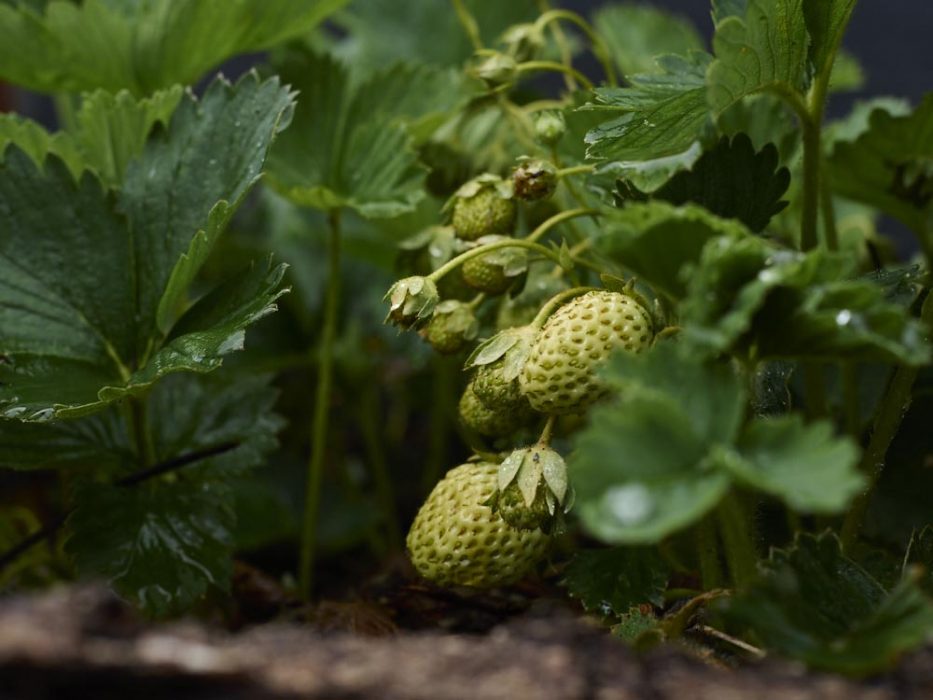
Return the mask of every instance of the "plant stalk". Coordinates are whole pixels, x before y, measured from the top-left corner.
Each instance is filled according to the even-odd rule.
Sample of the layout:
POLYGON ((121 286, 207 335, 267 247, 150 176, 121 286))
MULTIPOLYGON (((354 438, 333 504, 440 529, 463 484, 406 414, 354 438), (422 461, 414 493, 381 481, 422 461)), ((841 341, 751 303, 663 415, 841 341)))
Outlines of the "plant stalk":
POLYGON ((736 492, 730 492, 725 496, 717 510, 721 539, 724 546, 726 560, 734 587, 741 588, 748 584, 755 576, 757 563, 757 553, 754 538, 755 527, 753 522, 745 510, 736 492))
POLYGON ((300 592, 305 600, 310 600, 313 584, 313 574, 320 501, 333 373, 333 357, 340 298, 340 212, 338 208, 329 212, 328 278, 324 302, 324 323, 318 358, 318 375, 311 429, 311 447, 307 475, 299 566, 299 578, 300 592))
POLYGON ((697 552, 699 558, 701 578, 703 590, 712 590, 723 586, 723 574, 719 558, 719 544, 714 520, 710 516, 706 516, 697 524, 695 532, 697 552))

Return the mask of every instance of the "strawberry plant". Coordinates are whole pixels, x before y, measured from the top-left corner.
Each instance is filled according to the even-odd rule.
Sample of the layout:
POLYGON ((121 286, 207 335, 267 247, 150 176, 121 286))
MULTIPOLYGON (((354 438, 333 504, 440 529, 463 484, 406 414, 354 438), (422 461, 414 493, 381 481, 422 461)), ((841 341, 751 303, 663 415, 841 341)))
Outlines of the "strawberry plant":
POLYGON ((340 553, 408 551, 414 577, 467 595, 531 578, 553 584, 615 634, 641 647, 682 637, 724 656, 776 654, 857 676, 882 670, 933 636, 933 512, 929 500, 933 231, 933 97, 915 106, 889 97, 858 104, 847 117, 827 119, 828 99, 860 84, 858 61, 841 47, 856 0, 713 0, 710 47, 691 24, 649 7, 615 4, 588 18, 545 2, 260 2, 0 0, 0 79, 55 96, 57 132, 15 113, 0 116, 0 465, 58 486, 40 500, 0 510, 1 580, 13 588, 76 575, 101 577, 153 616, 199 611, 229 594, 234 558, 286 541, 295 555, 279 566, 296 595, 312 600, 340 553), (260 52, 256 68, 234 81, 204 75, 232 56, 260 52), (884 234, 893 219, 913 232, 911 250, 898 256, 884 234))

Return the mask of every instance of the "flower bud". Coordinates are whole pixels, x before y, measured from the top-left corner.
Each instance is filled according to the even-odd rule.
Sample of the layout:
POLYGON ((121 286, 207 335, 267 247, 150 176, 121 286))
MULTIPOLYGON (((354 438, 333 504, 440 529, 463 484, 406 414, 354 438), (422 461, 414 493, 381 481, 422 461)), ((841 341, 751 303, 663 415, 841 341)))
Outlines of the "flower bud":
POLYGON ((549 146, 555 145, 559 142, 566 132, 566 123, 562 114, 557 112, 543 112, 537 116, 535 123, 535 131, 537 139, 542 143, 549 146))

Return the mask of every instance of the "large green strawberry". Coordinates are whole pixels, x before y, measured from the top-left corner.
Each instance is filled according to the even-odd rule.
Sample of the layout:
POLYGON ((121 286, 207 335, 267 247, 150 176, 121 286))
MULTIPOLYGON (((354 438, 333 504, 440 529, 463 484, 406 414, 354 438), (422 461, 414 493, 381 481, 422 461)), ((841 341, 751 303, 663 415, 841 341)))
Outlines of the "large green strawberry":
POLYGON ((413 565, 423 577, 440 585, 456 585, 486 588, 513 583, 528 574, 546 555, 549 537, 539 530, 519 530, 510 526, 486 504, 495 495, 499 465, 487 462, 465 464, 452 469, 436 486, 419 511, 407 537, 407 544, 413 565))
POLYGON ((534 345, 520 377, 521 388, 535 410, 548 414, 580 413, 601 396, 604 390, 596 372, 615 348, 638 352, 649 346, 653 337, 653 328, 650 314, 639 301, 624 293, 600 290, 589 292, 574 299, 558 309, 546 322, 534 345))

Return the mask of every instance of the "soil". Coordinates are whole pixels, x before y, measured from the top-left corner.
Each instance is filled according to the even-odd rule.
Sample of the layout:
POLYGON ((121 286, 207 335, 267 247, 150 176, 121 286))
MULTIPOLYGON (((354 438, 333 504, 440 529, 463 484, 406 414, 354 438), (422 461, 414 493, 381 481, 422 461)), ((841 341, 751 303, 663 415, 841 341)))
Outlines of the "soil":
POLYGON ((933 646, 905 658, 895 673, 860 681, 809 672, 797 665, 771 659, 730 669, 678 648, 668 647, 638 655, 565 605, 546 602, 523 606, 520 592, 494 602, 480 600, 473 633, 462 631, 470 618, 465 600, 438 598, 436 592, 409 590, 410 599, 424 598, 416 607, 429 608, 438 624, 452 629, 401 630, 377 605, 327 602, 307 610, 291 610, 302 621, 245 624, 235 632, 201 622, 152 623, 141 619, 102 586, 72 585, 33 596, 10 597, 0 602, 0 698, 7 699, 146 699, 154 698, 226 700, 348 699, 422 700, 523 698, 618 700, 729 700, 748 697, 757 700, 916 700, 933 697, 933 646), (482 621, 500 620, 481 633, 482 621))

